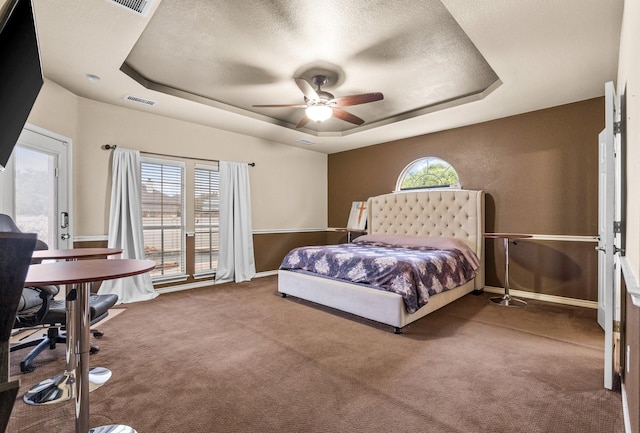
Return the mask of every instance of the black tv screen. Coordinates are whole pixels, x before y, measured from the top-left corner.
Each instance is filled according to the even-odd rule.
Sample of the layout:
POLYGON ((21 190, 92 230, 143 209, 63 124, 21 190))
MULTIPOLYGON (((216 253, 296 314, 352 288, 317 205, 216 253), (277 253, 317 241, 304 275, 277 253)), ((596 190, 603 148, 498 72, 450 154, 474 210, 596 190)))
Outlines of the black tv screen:
POLYGON ((43 84, 43 76, 37 39, 36 28, 31 0, 14 0, 9 2, 0 22, 0 171, 4 170, 39 92, 43 84))

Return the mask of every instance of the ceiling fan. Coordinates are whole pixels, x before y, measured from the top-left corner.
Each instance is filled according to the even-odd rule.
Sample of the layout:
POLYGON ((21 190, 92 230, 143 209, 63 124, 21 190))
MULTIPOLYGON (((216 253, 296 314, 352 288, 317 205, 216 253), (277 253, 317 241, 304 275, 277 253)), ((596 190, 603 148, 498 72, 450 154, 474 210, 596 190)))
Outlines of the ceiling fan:
POLYGON ((252 107, 271 108, 305 108, 305 114, 295 127, 300 128, 312 120, 317 122, 321 122, 333 116, 339 119, 358 125, 364 124, 364 120, 338 107, 352 106, 382 100, 383 94, 378 92, 346 96, 335 98, 333 94, 322 90, 321 86, 327 84, 328 78, 323 75, 314 75, 312 78, 313 85, 317 86, 317 90, 314 90, 311 84, 304 79, 296 77, 295 82, 302 92, 304 96, 305 104, 256 105, 252 107))

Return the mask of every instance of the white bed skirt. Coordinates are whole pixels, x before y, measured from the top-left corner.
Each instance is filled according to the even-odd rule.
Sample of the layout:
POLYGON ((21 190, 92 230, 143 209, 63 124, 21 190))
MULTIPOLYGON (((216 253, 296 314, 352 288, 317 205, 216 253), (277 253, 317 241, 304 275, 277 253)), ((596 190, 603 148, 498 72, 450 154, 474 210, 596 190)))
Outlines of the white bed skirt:
POLYGON ((292 271, 278 270, 278 291, 283 295, 290 295, 385 324, 393 326, 396 333, 400 332, 401 328, 450 303, 474 290, 474 279, 456 288, 430 297, 428 304, 411 314, 407 313, 402 297, 398 294, 349 283, 292 271))

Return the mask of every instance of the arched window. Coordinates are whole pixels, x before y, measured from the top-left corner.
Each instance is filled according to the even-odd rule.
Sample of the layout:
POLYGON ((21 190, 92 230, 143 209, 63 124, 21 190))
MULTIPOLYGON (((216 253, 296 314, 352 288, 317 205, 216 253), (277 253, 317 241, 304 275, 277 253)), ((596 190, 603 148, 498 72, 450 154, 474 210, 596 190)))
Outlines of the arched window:
POLYGON ((412 162, 403 170, 398 179, 396 190, 407 190, 414 189, 443 187, 460 188, 460 184, 458 175, 454 168, 447 162, 439 158, 433 157, 425 157, 412 162))

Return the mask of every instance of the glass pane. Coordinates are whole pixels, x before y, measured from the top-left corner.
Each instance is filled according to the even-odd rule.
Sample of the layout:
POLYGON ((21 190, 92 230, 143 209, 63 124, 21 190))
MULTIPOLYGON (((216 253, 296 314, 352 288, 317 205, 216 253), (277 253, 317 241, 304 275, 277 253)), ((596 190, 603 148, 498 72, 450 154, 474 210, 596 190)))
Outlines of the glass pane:
POLYGON ((214 170, 209 169, 195 168, 195 271, 197 272, 215 271, 217 267, 219 239, 219 172, 214 170))
POLYGON ((145 243, 145 254, 147 258, 156 262, 156 267, 151 273, 151 275, 170 275, 182 273, 181 269, 182 259, 182 230, 179 228, 162 228, 158 229, 145 229, 144 237, 145 243))
POLYGON ((410 189, 423 188, 459 186, 459 178, 457 173, 453 167, 447 162, 441 159, 433 157, 426 157, 413 162, 406 167, 401 174, 399 181, 399 189, 403 190, 410 189))
POLYGON ((218 234, 212 232, 207 229, 203 231, 196 229, 195 238, 195 272, 201 272, 210 270, 214 270, 217 268, 218 254, 218 247, 219 243, 218 234))
POLYGON ((182 167, 169 165, 149 163, 141 163, 142 189, 142 208, 145 251, 147 258, 156 261, 156 268, 151 272, 151 276, 158 276, 179 275, 184 273, 184 242, 183 205, 183 172, 182 167))
POLYGON ((57 209, 55 193, 55 184, 56 180, 55 171, 55 156, 20 146, 16 146, 15 151, 15 197, 16 223, 22 231, 30 233, 37 233, 38 238, 49 245, 56 245, 55 216, 57 209))

